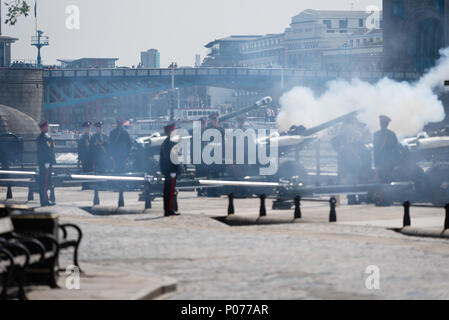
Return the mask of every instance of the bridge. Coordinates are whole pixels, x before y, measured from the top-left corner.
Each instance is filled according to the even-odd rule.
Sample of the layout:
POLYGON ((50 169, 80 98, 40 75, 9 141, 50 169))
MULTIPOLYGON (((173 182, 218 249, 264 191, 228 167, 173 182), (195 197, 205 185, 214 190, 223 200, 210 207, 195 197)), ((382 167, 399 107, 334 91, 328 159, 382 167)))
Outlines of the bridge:
POLYGON ((282 92, 299 85, 315 88, 324 88, 324 84, 330 80, 341 79, 349 80, 355 78, 370 82, 374 82, 382 78, 386 77, 400 81, 412 81, 418 79, 420 75, 416 73, 350 72, 310 71, 294 69, 270 69, 226 68, 135 69, 66 69, 44 70, 44 111, 83 103, 98 100, 128 95, 132 95, 156 92, 169 89, 173 87, 179 88, 193 86, 206 86, 253 91, 276 90, 276 92, 282 92))

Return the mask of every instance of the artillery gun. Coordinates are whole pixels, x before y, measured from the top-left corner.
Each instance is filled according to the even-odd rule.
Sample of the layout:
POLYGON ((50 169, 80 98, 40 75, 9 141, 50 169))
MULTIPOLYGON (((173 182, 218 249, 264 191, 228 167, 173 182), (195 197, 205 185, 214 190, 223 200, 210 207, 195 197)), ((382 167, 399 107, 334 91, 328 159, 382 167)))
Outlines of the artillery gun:
POLYGON ((276 139, 279 149, 280 158, 278 174, 273 178, 277 180, 282 179, 289 179, 292 177, 297 177, 307 184, 308 176, 306 171, 300 163, 300 159, 299 152, 310 143, 318 140, 319 138, 317 134, 338 124, 352 119, 358 115, 359 111, 356 110, 349 113, 311 128, 307 128, 303 126, 292 126, 286 133, 280 134, 270 137, 270 143, 273 143, 276 139), (293 152, 295 153, 294 160, 289 159, 287 155, 293 152))
POLYGON ((416 198, 421 199, 426 202, 431 202, 436 205, 444 205, 449 202, 449 137, 445 130, 432 133, 423 132, 414 137, 401 140, 401 163, 406 165, 395 168, 395 178, 398 179, 413 181, 415 183, 417 191, 416 198))
MULTIPOLYGON (((136 172, 145 172, 154 175, 159 168, 158 162, 153 158, 160 153, 160 148, 167 136, 156 133, 153 135, 136 139, 133 145, 131 159, 133 171, 136 172)), ((222 122, 230 120, 251 111, 269 106, 272 102, 272 97, 265 97, 252 105, 228 114, 219 117, 218 121, 222 122)), ((177 138, 180 140, 193 138, 190 136, 184 136, 177 138)))

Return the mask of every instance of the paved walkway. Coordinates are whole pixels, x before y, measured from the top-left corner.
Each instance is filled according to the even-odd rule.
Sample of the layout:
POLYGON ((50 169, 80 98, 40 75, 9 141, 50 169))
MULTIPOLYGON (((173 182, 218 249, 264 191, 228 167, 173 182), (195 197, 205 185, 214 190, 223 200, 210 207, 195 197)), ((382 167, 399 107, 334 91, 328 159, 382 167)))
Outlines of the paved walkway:
MULTIPOLYGON (((78 188, 56 190, 58 206, 48 209, 60 215, 63 222, 68 221, 79 224, 85 233, 80 252, 80 263, 94 266, 96 271, 105 268, 128 268, 141 274, 165 276, 178 280, 177 290, 158 298, 165 299, 345 299, 349 298, 400 299, 449 299, 449 240, 409 237, 390 230, 402 226, 402 207, 377 208, 373 206, 342 206, 337 208, 338 224, 328 224, 329 205, 320 203, 302 203, 303 222, 294 224, 266 226, 229 227, 212 218, 226 215, 227 199, 196 198, 193 193, 182 193, 179 201, 183 216, 164 218, 162 214, 162 204, 160 200, 154 202, 153 209, 139 214, 126 214, 126 210, 114 215, 93 215, 80 208, 91 206, 94 193, 90 191, 81 192, 78 188), (366 286, 368 266, 378 266, 380 273, 380 290, 369 290, 366 286)), ((412 208, 412 224, 421 227, 443 228, 444 210, 436 209, 412 208)), ((235 204, 237 215, 257 216, 259 205, 259 199, 243 200, 236 199, 235 204)), ((137 202, 137 193, 125 193, 125 203, 132 212, 142 212, 143 203, 137 202)), ((102 206, 115 207, 119 195, 103 191, 100 196, 102 206)), ((27 194, 26 189, 15 188, 14 193, 15 201, 24 202, 27 194)), ((293 211, 268 211, 268 216, 293 217, 293 211)), ((6 196, 6 189, 0 187, 0 201, 6 196)), ((267 201, 267 208, 271 207, 271 202, 267 201)), ((71 258, 65 253, 65 261, 71 258)), ((38 205, 36 201, 29 205, 38 205)))

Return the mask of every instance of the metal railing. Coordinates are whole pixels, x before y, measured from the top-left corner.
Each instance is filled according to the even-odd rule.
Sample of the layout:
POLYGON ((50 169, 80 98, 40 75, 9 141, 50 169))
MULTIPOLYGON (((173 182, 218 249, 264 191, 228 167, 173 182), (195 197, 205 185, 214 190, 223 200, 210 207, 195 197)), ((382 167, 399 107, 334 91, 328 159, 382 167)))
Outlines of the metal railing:
MULTIPOLYGON (((412 80, 420 78, 420 74, 411 72, 377 72, 369 71, 365 72, 361 71, 356 72, 328 71, 319 71, 299 69, 287 69, 267 68, 257 69, 237 67, 223 67, 221 68, 182 68, 174 70, 174 76, 265 76, 288 77, 317 78, 354 78, 379 79, 385 77, 404 80, 412 80)), ((113 78, 117 77, 132 78, 159 77, 165 77, 172 76, 172 69, 167 68, 165 69, 72 69, 44 70, 44 80, 48 80, 60 78, 113 78)))

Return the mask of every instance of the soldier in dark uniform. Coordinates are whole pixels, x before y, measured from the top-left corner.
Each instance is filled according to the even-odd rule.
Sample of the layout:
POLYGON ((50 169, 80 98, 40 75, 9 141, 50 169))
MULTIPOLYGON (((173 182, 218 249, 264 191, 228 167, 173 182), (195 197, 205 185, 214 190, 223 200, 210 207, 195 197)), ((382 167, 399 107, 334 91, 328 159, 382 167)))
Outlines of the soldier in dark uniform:
POLYGON ((41 130, 41 134, 37 137, 36 141, 37 145, 37 161, 39 168, 39 179, 38 177, 40 201, 42 207, 54 205, 54 202, 49 201, 48 194, 48 190, 52 185, 52 165, 56 163, 54 150, 55 146, 54 141, 48 133, 49 130, 48 121, 46 121, 39 124, 41 130))
POLYGON ((90 145, 91 135, 90 129, 92 124, 89 120, 82 125, 84 132, 81 136, 78 141, 78 159, 81 163, 81 171, 84 173, 88 173, 93 171, 92 161, 92 157, 90 145))
MULTIPOLYGON (((203 178, 207 176, 207 171, 206 166, 203 162, 202 155, 206 143, 201 139, 201 149, 199 150, 200 154, 201 163, 199 164, 195 164, 193 160, 194 160, 194 147, 193 149, 194 144, 193 140, 191 141, 190 146, 190 153, 192 161, 196 166, 196 177, 203 177, 203 178)), ((201 136, 202 138, 203 134, 206 129, 207 120, 206 118, 202 118, 200 119, 201 125, 201 136)), ((189 133, 193 138, 193 128, 189 133)))
MULTIPOLYGON (((221 163, 217 164, 212 164, 206 167, 207 175, 208 179, 217 179, 222 175, 224 167, 222 163, 225 155, 225 132, 224 128, 219 125, 218 113, 214 113, 209 116, 209 123, 206 129, 215 129, 219 131, 221 135, 222 156, 221 163)), ((206 190, 209 197, 219 197, 218 190, 215 188, 210 188, 206 190)))
MULTIPOLYGON (((234 135, 233 142, 233 157, 234 157, 233 161, 234 163, 232 167, 233 169, 233 177, 237 180, 241 180, 249 175, 250 170, 248 150, 248 141, 245 137, 244 141, 243 152, 244 152, 243 159, 244 163, 237 163, 238 156, 237 152, 241 152, 241 150, 237 148, 237 140, 234 135)), ((237 197, 247 197, 250 193, 250 188, 239 186, 241 187, 235 187, 234 196, 237 197)), ((248 117, 244 116, 237 117, 237 128, 244 132, 249 129, 246 123, 248 117)))
POLYGON ((161 171, 164 176, 165 180, 164 185, 164 215, 167 216, 180 215, 176 212, 178 208, 175 190, 176 186, 176 179, 180 172, 180 164, 174 163, 171 159, 171 154, 176 154, 177 152, 176 143, 171 140, 172 134, 176 127, 173 123, 163 128, 168 136, 164 141, 161 147, 160 156, 160 165, 161 171))
POLYGON ((93 164, 93 168, 96 173, 104 173, 108 168, 108 162, 109 164, 108 157, 108 138, 103 132, 103 122, 99 120, 95 125, 97 132, 91 138, 90 142, 90 146, 92 154, 93 164))
POLYGON ((127 131, 123 127, 123 121, 117 119, 117 127, 110 132, 109 139, 109 147, 113 170, 118 173, 122 173, 126 171, 126 165, 131 149, 131 139, 127 131))
POLYGON ((388 126, 391 121, 389 117, 382 115, 380 118, 380 122, 381 130, 374 134, 374 140, 373 144, 374 148, 374 157, 375 165, 379 182, 384 183, 390 183, 392 179, 393 168, 397 165, 399 153, 399 147, 398 140, 395 133, 389 129, 388 131, 388 126))
POLYGON ((343 184, 350 184, 367 183, 365 178, 369 173, 371 166, 369 152, 365 146, 368 142, 369 134, 364 124, 358 121, 356 117, 354 117, 343 123, 337 136, 332 140, 332 144, 338 155, 338 170, 339 182, 343 184))

